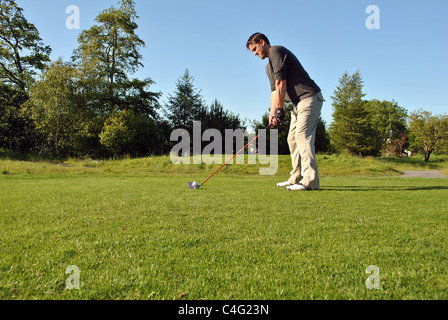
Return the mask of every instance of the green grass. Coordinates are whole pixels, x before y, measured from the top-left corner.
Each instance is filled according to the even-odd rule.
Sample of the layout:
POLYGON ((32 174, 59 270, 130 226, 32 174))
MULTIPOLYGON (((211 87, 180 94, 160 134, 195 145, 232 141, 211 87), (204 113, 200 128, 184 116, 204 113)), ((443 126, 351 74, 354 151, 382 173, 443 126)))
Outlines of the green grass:
MULTIPOLYGON (((276 176, 258 176, 256 166, 229 166, 197 191, 188 190, 185 182, 205 179, 215 166, 171 166, 165 157, 102 162, 67 160, 72 167, 63 167, 50 163, 0 160, 0 169, 9 172, 0 176, 0 299, 289 299, 448 299, 448 179, 403 179, 397 176, 401 169, 416 168, 416 164, 384 159, 365 159, 340 156, 320 156, 323 189, 318 192, 295 193, 276 188, 275 183, 285 179, 288 168, 281 168, 276 176), (65 269, 70 265, 76 265, 80 271, 81 290, 67 290, 65 269), (380 290, 367 290, 365 283, 367 277, 366 270, 369 265, 378 265, 380 272, 380 290), (360 161, 366 166, 362 169, 353 168, 352 177, 337 176, 349 167, 358 166, 360 161)), ((436 168, 423 164, 421 169, 443 169, 447 163, 441 159, 436 168)), ((288 158, 280 158, 280 166, 289 166, 288 158)))

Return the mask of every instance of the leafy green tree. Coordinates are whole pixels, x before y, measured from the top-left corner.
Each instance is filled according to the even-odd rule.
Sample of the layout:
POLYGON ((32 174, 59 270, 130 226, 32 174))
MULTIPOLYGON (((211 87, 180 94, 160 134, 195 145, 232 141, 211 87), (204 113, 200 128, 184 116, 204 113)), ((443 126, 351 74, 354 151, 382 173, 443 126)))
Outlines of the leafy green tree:
POLYGON ((115 156, 121 155, 129 151, 128 147, 132 142, 137 134, 137 132, 131 127, 130 123, 134 115, 132 111, 128 110, 124 110, 117 113, 112 114, 106 121, 103 129, 100 135, 100 142, 115 156))
POLYGON ((25 93, 18 91, 7 85, 0 83, 0 149, 4 149, 23 153, 32 149, 35 145, 39 144, 39 137, 36 133, 34 122, 22 109, 22 105, 29 99, 25 93))
POLYGON ((161 107, 158 100, 163 95, 159 92, 153 92, 149 90, 150 86, 155 83, 149 77, 143 80, 135 79, 124 81, 117 90, 121 109, 129 109, 133 111, 135 115, 149 116, 154 120, 158 121, 159 117, 158 111, 161 107))
POLYGON ((320 117, 318 121, 318 122, 316 130, 316 135, 315 148, 316 152, 320 152, 324 153, 329 152, 330 148, 330 139, 328 133, 326 129, 326 122, 320 117))
MULTIPOLYGON (((146 44, 137 34, 138 25, 136 21, 138 18, 133 0, 121 0, 116 9, 114 6, 99 13, 95 20, 96 24, 89 29, 82 31, 78 38, 79 47, 74 50, 72 60, 79 72, 78 86, 84 98, 84 106, 90 118, 88 125, 84 126, 77 136, 76 148, 80 153, 98 156, 105 156, 111 153, 115 154, 130 153, 140 154, 145 153, 144 148, 134 148, 131 140, 127 146, 122 145, 124 139, 114 142, 108 138, 120 132, 119 122, 126 118, 126 125, 137 119, 147 123, 153 129, 154 123, 160 124, 158 113, 160 92, 152 92, 149 87, 155 83, 149 78, 141 80, 130 76, 143 66, 140 51, 146 44)), ((141 135, 136 131, 134 138, 138 140, 141 135)))
POLYGON ((334 92, 333 101, 333 121, 330 126, 329 131, 330 138, 336 150, 340 151, 344 150, 361 155, 368 155, 378 153, 378 143, 376 143, 376 134, 374 129, 369 122, 369 112, 366 107, 366 102, 362 99, 365 95, 363 92, 363 81, 360 72, 356 71, 353 75, 349 75, 346 71, 339 80, 339 84, 334 92))
POLYGON ((0 0, 0 116, 0 148, 21 152, 29 151, 38 143, 39 137, 36 133, 33 122, 22 109, 22 105, 28 100, 28 90, 38 72, 42 71, 49 60, 51 49, 44 45, 35 26, 26 19, 21 8, 12 0, 0 0))
POLYGON ((12 86, 20 91, 25 92, 37 71, 42 71, 46 63, 50 60, 49 56, 51 52, 50 47, 44 45, 35 26, 24 17, 22 8, 18 7, 14 0, 0 0, 0 80, 4 83, 12 86))
POLYGON ((170 135, 164 135, 163 122, 156 121, 150 117, 143 115, 136 115, 130 119, 129 127, 136 131, 136 134, 129 147, 128 153, 137 156, 147 156, 159 154, 163 154, 165 151, 165 142, 170 139, 165 138, 170 135))
POLYGON ((415 151, 423 150, 425 157, 425 162, 429 162, 430 157, 434 150, 439 150, 443 152, 448 151, 448 117, 446 114, 440 115, 433 115, 431 112, 420 109, 418 111, 412 112, 409 117, 409 129, 412 136, 410 148, 415 151))
POLYGON ((445 114, 438 116, 439 120, 438 129, 438 137, 439 137, 437 145, 437 150, 441 153, 447 155, 448 155, 448 116, 445 114))
MULTIPOLYGON (((84 120, 81 127, 73 137, 74 147, 74 154, 80 157, 100 158, 108 156, 108 152, 104 145, 101 144, 99 135, 103 129, 104 125, 103 118, 99 117, 84 107, 84 120)), ((87 105, 85 101, 84 106, 87 105)))
POLYGON ((186 69, 183 76, 178 81, 176 85, 176 89, 172 96, 170 93, 168 96, 168 101, 165 105, 165 114, 171 126, 176 129, 181 128, 186 129, 191 135, 193 130, 193 121, 197 120, 201 120, 201 117, 204 117, 206 112, 204 108, 205 104, 200 93, 194 86, 193 81, 194 79, 191 77, 188 69, 186 69))
POLYGON ((98 24, 82 32, 78 38, 79 47, 75 50, 72 58, 81 71, 81 85, 85 94, 89 96, 89 102, 88 106, 98 114, 106 117, 113 112, 118 112, 125 109, 131 109, 136 114, 145 114, 156 118, 156 111, 160 106, 157 100, 162 94, 149 91, 149 87, 154 83, 149 77, 143 80, 130 79, 130 75, 134 73, 142 66, 142 57, 139 51, 142 47, 145 47, 145 43, 136 33, 138 26, 136 22, 137 17, 134 0, 120 0, 118 9, 114 7, 105 10, 98 15, 95 20, 98 24))
POLYGON ((48 147, 58 156, 72 154, 74 150, 75 137, 82 127, 85 116, 82 100, 82 96, 79 94, 77 86, 77 71, 70 65, 58 60, 52 64, 43 74, 41 79, 34 84, 31 90, 30 99, 26 105, 27 109, 35 123, 37 128, 44 138, 45 145, 41 147, 48 147))
POLYGON ((162 154, 165 146, 164 132, 157 122, 148 116, 141 115, 137 115, 131 110, 125 110, 111 115, 106 120, 100 136, 100 142, 106 149, 110 155, 120 156, 125 154, 135 156, 146 156, 156 154, 162 154))
POLYGON ((407 128, 406 124, 407 118, 407 110, 401 107, 394 101, 381 101, 374 99, 366 102, 366 108, 369 113, 369 121, 372 127, 377 132, 374 136, 378 139, 374 139, 378 149, 384 150, 386 146, 394 141, 401 140, 407 132, 407 128))

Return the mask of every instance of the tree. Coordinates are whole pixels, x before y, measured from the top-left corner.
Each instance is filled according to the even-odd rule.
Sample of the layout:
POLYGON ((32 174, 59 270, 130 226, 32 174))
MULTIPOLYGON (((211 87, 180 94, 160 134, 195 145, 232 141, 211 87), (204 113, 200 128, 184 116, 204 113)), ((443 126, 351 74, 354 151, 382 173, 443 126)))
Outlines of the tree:
POLYGON ((0 148, 5 148, 16 151, 25 152, 33 148, 39 138, 36 134, 33 122, 22 110, 22 106, 28 99, 28 89, 34 81, 34 77, 38 72, 43 70, 48 61, 51 50, 49 46, 44 45, 35 26, 24 17, 22 9, 12 0, 0 0, 0 119, 0 148))
POLYGON ((118 9, 112 7, 100 13, 95 20, 98 24, 82 32, 78 38, 79 47, 74 52, 72 59, 78 66, 81 72, 81 85, 85 94, 89 95, 89 107, 95 110, 97 114, 106 117, 112 113, 127 109, 131 109, 136 114, 150 115, 155 119, 157 115, 156 111, 160 106, 157 100, 162 94, 149 91, 150 85, 154 83, 149 77, 143 80, 129 79, 131 74, 135 73, 142 65, 142 57, 139 51, 146 44, 136 33, 138 26, 135 21, 137 17, 134 0, 120 0, 118 9))
POLYGON ((448 116, 445 114, 438 116, 439 120, 438 127, 437 126, 438 138, 439 136, 438 141, 436 145, 438 151, 443 154, 448 155, 448 116))
POLYGON ((360 155, 374 154, 378 152, 377 147, 377 143, 375 143, 375 132, 369 121, 369 113, 366 107, 366 102, 362 100, 365 95, 362 90, 363 88, 363 81, 360 72, 356 71, 353 75, 349 75, 346 71, 339 80, 340 83, 334 92, 333 101, 333 121, 330 126, 329 131, 330 138, 337 151, 347 150, 360 155))
POLYGON ((322 152, 324 153, 329 151, 330 147, 330 141, 328 133, 326 129, 326 122, 320 117, 318 121, 318 124, 316 130, 316 135, 315 148, 316 152, 322 152))
POLYGON ((193 128, 193 121, 200 120, 205 113, 204 109, 205 103, 199 91, 194 87, 193 82, 194 79, 191 77, 188 69, 186 69, 183 76, 178 81, 176 85, 176 89, 173 95, 169 94, 168 97, 168 101, 165 105, 165 114, 172 127, 176 129, 181 128, 186 129, 191 135, 193 128))
POLYGON ((165 151, 165 143, 169 138, 169 134, 165 135, 164 128, 164 123, 160 121, 156 121, 149 117, 144 115, 136 115, 131 118, 129 124, 131 129, 135 130, 136 134, 129 147, 129 152, 127 153, 137 156, 147 156, 157 154, 163 154, 165 151))
POLYGON ((46 62, 50 61, 49 56, 51 52, 50 47, 43 44, 38 31, 35 26, 27 21, 23 14, 23 9, 18 7, 14 0, 0 0, 0 80, 4 83, 12 86, 20 91, 25 92, 31 82, 37 70, 43 71, 46 62))
MULTIPOLYGON (((204 105, 202 110, 198 116, 197 120, 201 120, 201 128, 203 132, 209 129, 215 129, 219 131, 222 137, 225 137, 226 130, 238 130, 236 129, 246 130, 245 122, 240 119, 238 114, 236 115, 229 111, 224 109, 224 107, 216 98, 208 107, 204 105)), ((222 141, 222 151, 224 151, 226 147, 226 142, 224 138, 222 141)), ((209 144, 207 141, 202 141, 202 149, 209 144)))
POLYGON ((419 110, 411 113, 409 117, 409 129, 412 136, 410 148, 416 151, 423 150, 425 157, 425 162, 429 162, 430 156, 434 150, 447 151, 448 149, 448 117, 446 114, 433 116, 431 112, 420 109, 419 110))
POLYGON ((36 133, 34 122, 28 115, 23 112, 22 105, 26 102, 28 98, 25 93, 17 91, 10 86, 0 83, 0 149, 4 148, 4 149, 21 152, 25 152, 31 150, 38 142, 39 137, 36 133))
POLYGON ((35 123, 37 128, 44 138, 45 146, 49 147, 58 156, 72 154, 74 151, 75 138, 77 134, 81 129, 86 115, 83 109, 82 98, 78 91, 77 82, 77 71, 70 65, 62 62, 62 59, 53 63, 43 74, 40 80, 31 88, 30 100, 26 105, 26 109, 30 114, 35 123))
MULTIPOLYGON (((78 135, 77 149, 86 154, 100 156, 104 156, 111 152, 116 154, 127 153, 147 153, 138 147, 134 148, 130 145, 117 148, 122 143, 108 140, 113 130, 116 134, 119 130, 117 121, 125 121, 119 115, 132 115, 132 120, 126 124, 138 119, 146 123, 152 128, 153 123, 161 124, 157 111, 160 107, 159 100, 161 93, 150 91, 150 86, 155 83, 149 78, 141 80, 131 77, 143 65, 140 50, 146 44, 137 34, 138 24, 136 23, 137 17, 134 0, 121 0, 118 4, 118 8, 112 7, 99 13, 95 20, 97 24, 82 32, 78 38, 79 47, 73 52, 72 61, 79 72, 79 79, 78 86, 84 98, 86 111, 90 116, 88 124, 78 135)), ((141 135, 137 129, 135 139, 140 139, 141 135)))
POLYGON ((407 110, 401 107, 394 101, 381 101, 374 99, 366 102, 366 108, 369 113, 369 120, 371 127, 375 129, 376 132, 374 141, 378 150, 384 150, 388 145, 389 147, 394 144, 398 154, 401 155, 403 146, 405 142, 403 139, 406 135, 407 131, 406 123, 407 119, 407 110))
POLYGON ((131 127, 130 122, 134 115, 131 110, 123 110, 123 111, 113 114, 106 120, 104 127, 100 135, 100 142, 115 156, 117 156, 125 153, 130 150, 127 148, 134 139, 137 134, 137 132, 131 127))
POLYGON ((153 92, 149 91, 150 86, 155 83, 149 78, 143 80, 135 79, 124 81, 117 90, 121 109, 128 109, 133 111, 135 115, 148 116, 157 121, 159 117, 157 110, 161 108, 158 99, 163 95, 159 92, 153 92))
POLYGON ((147 116, 141 115, 137 115, 131 110, 125 110, 111 115, 106 120, 100 136, 100 142, 107 150, 111 155, 118 156, 126 154, 140 156, 155 154, 161 154, 164 150, 164 144, 163 131, 154 120, 147 116))
POLYGON ((204 106, 204 111, 200 118, 202 122, 202 128, 206 130, 207 129, 211 128, 219 130, 222 133, 224 133, 226 129, 239 129, 237 128, 245 129, 244 125, 244 121, 240 120, 239 115, 236 115, 229 111, 224 109, 224 107, 216 98, 208 108, 204 106))

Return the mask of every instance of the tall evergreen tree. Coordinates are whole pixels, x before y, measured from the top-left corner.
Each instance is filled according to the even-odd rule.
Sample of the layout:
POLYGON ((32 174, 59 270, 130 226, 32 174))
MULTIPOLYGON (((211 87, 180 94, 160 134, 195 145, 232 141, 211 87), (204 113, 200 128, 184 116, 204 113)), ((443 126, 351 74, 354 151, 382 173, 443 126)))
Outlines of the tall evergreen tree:
POLYGON ((201 116, 202 125, 202 129, 205 130, 210 128, 218 130, 224 135, 226 129, 245 129, 244 125, 244 121, 240 119, 239 115, 236 115, 229 111, 224 109, 222 103, 215 99, 208 108, 205 108, 205 112, 203 116, 201 116))
POLYGON ((330 138, 337 151, 347 150, 350 152, 362 155, 371 154, 375 152, 375 144, 370 140, 375 139, 375 133, 369 122, 369 113, 362 98, 366 95, 363 92, 363 81, 360 72, 356 71, 353 75, 349 75, 346 71, 339 80, 340 83, 334 92, 333 101, 333 121, 330 126, 329 131, 330 138))
POLYGON ((316 133, 315 148, 316 152, 322 152, 324 153, 329 151, 330 145, 330 141, 328 133, 326 129, 326 122, 320 117, 317 124, 316 133))
MULTIPOLYGON (((241 120, 239 116, 225 109, 221 102, 216 99, 208 106, 210 107, 204 106, 203 111, 200 115, 201 126, 202 132, 206 131, 208 129, 214 129, 218 130, 223 138, 226 136, 226 130, 234 130, 240 129, 244 131, 246 130, 245 121, 241 120)), ((225 139, 222 139, 222 151, 226 151, 226 143, 225 139)), ((206 141, 202 141, 202 146, 203 148, 209 143, 206 141)))
POLYGON ((193 127, 193 121, 200 121, 204 115, 205 109, 204 110, 205 103, 199 91, 195 88, 193 83, 194 79, 191 77, 188 69, 186 69, 183 76, 178 81, 176 85, 176 89, 173 94, 174 95, 168 94, 168 101, 165 105, 165 114, 173 128, 182 128, 187 130, 191 135, 193 127))

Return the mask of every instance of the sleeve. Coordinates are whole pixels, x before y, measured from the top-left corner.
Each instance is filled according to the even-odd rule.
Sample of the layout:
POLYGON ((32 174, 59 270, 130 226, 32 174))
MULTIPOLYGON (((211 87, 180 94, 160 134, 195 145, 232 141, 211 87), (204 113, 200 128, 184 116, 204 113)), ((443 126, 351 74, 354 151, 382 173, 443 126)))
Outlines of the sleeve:
POLYGON ((266 66, 266 73, 268 77, 270 83, 271 91, 275 91, 276 90, 274 76, 273 78, 273 73, 271 63, 269 62, 266 66))
POLYGON ((269 57, 271 66, 272 66, 273 77, 275 81, 282 80, 286 80, 287 78, 287 65, 286 63, 287 53, 285 50, 281 50, 281 48, 271 48, 270 56, 269 57))

